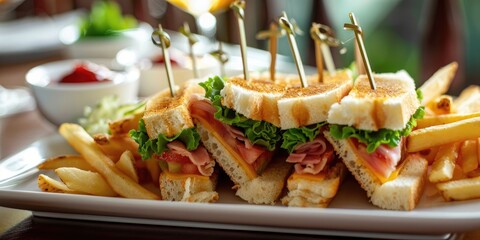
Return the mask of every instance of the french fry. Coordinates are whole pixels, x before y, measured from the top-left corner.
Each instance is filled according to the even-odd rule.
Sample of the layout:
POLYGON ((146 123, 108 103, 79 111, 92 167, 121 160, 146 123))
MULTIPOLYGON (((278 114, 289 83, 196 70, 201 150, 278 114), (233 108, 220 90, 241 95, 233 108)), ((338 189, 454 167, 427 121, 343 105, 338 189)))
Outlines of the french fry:
POLYGON ((455 75, 458 65, 456 62, 452 62, 436 71, 428 80, 424 82, 420 89, 422 91, 423 95, 422 105, 426 105, 442 94, 446 93, 451 83, 451 82, 455 75))
POLYGON ((115 192, 116 192, 121 196, 129 198, 150 199, 160 199, 160 197, 147 190, 116 168, 112 160, 103 153, 93 139, 80 125, 65 123, 60 126, 59 132, 69 143, 75 150, 79 152, 92 167, 96 169, 96 171, 102 175, 115 192))
POLYGON ((459 200, 465 200, 477 198, 480 198, 480 177, 473 178, 469 178, 457 180, 441 183, 436 184, 437 189, 440 191, 443 197, 446 201, 459 200))
POLYGON ((137 153, 138 145, 135 141, 126 134, 119 135, 97 134, 93 137, 95 142, 99 145, 100 149, 111 159, 115 162, 119 160, 120 157, 126 149, 133 153, 137 153))
POLYGON ((480 111, 480 109, 474 106, 478 106, 478 101, 480 97, 480 86, 472 85, 463 90, 458 97, 459 98, 454 99, 453 106, 456 112, 461 113, 467 113, 476 112, 480 111))
POLYGON ((478 168, 474 170, 469 172, 466 174, 468 178, 480 177, 480 168, 478 168))
POLYGON ((417 129, 433 126, 456 122, 459 121, 476 117, 480 117, 480 112, 474 112, 476 113, 456 114, 446 114, 442 115, 426 116, 422 119, 418 119, 417 122, 417 129))
POLYGON ((470 139, 474 139, 480 137, 480 117, 477 117, 468 119, 442 125, 439 125, 415 130, 411 132, 407 139, 407 152, 416 152, 420 151, 436 146, 443 145, 448 143, 464 141, 470 139))
POLYGON ((132 116, 130 116, 114 121, 108 123, 109 128, 111 136, 112 135, 119 135, 128 134, 130 130, 134 129, 138 129, 138 124, 140 120, 143 116, 143 113, 139 113, 132 116))
POLYGON ((468 178, 468 176, 465 172, 464 174, 462 167, 457 164, 455 164, 455 165, 452 178, 451 180, 457 180, 461 179, 468 178))
POLYGON ((139 178, 136 170, 134 166, 134 162, 135 160, 133 155, 131 151, 126 150, 120 157, 119 161, 115 163, 115 166, 137 183, 139 182, 139 178))
POLYGON ((458 158, 459 143, 452 143, 454 144, 449 144, 440 147, 438 152, 433 163, 428 177, 430 182, 435 183, 448 181, 452 179, 454 172, 456 159, 458 158))
POLYGON ((439 149, 439 147, 434 147, 427 149, 419 152, 422 157, 426 159, 429 165, 430 165, 434 162, 435 158, 436 155, 439 149))
POLYGON ((436 115, 440 115, 447 114, 451 113, 453 109, 453 101, 451 96, 445 95, 441 95, 432 101, 428 103, 427 102, 427 107, 436 115))
POLYGON ((59 156, 48 159, 42 163, 38 166, 38 169, 43 170, 53 170, 62 167, 72 167, 84 170, 91 171, 95 171, 83 158, 83 157, 75 155, 61 155, 63 156, 59 156))
POLYGON ((478 168, 479 164, 479 162, 477 154, 477 149, 478 141, 476 140, 467 140, 462 143, 460 148, 461 158, 460 164, 462 169, 464 173, 467 173, 472 171, 478 168))
POLYGON ((65 167, 55 169, 55 172, 68 188, 81 192, 88 194, 99 196, 110 196, 112 197, 117 195, 108 184, 101 175, 95 172, 87 171, 76 168, 65 167))
POLYGON ((76 191, 67 187, 64 183, 51 178, 49 176, 42 174, 41 173, 38 177, 37 182, 38 186, 42 191, 46 192, 67 193, 73 193, 71 194, 77 193, 75 194, 82 193, 77 191, 76 191))

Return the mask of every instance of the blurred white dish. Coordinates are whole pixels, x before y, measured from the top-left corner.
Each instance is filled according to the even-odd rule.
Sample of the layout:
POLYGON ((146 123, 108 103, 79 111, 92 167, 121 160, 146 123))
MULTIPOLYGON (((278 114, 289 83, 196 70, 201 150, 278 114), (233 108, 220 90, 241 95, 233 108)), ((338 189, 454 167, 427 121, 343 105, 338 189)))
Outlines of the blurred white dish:
MULTIPOLYGON (((163 63, 154 62, 162 57, 161 49, 151 47, 149 51, 143 53, 134 49, 129 48, 121 50, 117 55, 116 60, 121 64, 127 66, 132 65, 137 66, 140 70, 140 79, 139 96, 144 97, 152 95, 168 87, 167 76, 165 66, 163 63)), ((176 85, 180 85, 186 81, 194 78, 191 59, 187 54, 171 47, 169 48, 170 58, 176 63, 172 63, 173 75, 176 85)), ((199 77, 202 78, 211 75, 218 75, 220 71, 219 69, 219 65, 216 59, 207 54, 202 56, 197 56, 196 61, 199 77)))
POLYGON ((114 58, 119 51, 126 48, 131 48, 137 51, 144 51, 143 47, 147 44, 151 44, 150 37, 152 30, 151 26, 146 23, 140 23, 138 28, 124 31, 119 35, 115 36, 95 37, 90 37, 80 38, 79 28, 78 25, 74 24, 67 26, 61 30, 59 35, 60 41, 66 45, 66 53, 68 57, 73 59, 86 58, 114 58))
POLYGON ((82 117, 86 106, 93 106, 99 102, 104 96, 116 95, 122 103, 126 103, 136 101, 138 96, 139 76, 139 72, 137 68, 132 67, 118 71, 112 71, 108 81, 91 83, 58 83, 64 76, 72 72, 76 65, 86 61, 90 62, 113 69, 118 68, 112 60, 106 59, 74 59, 48 63, 32 68, 26 75, 26 80, 32 91, 40 111, 46 119, 56 125, 66 122, 77 122, 78 118, 82 117))
POLYGON ((33 110, 35 107, 35 103, 33 98, 27 88, 21 87, 17 87, 9 89, 5 88, 0 85, 0 117, 5 117, 19 113, 33 110))

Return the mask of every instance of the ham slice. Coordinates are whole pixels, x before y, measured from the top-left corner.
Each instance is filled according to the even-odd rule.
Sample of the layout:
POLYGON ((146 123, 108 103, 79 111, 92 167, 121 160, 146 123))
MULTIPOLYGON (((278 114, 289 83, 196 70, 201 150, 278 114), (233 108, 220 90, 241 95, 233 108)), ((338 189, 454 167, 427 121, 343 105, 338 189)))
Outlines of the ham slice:
POLYGON ((168 142, 167 146, 171 151, 180 155, 188 157, 192 163, 196 166, 201 174, 205 176, 209 176, 213 173, 214 163, 207 151, 203 146, 199 146, 198 148, 193 151, 188 151, 183 143, 177 140, 174 141, 169 143, 168 142))
POLYGON ((254 145, 245 135, 242 131, 232 126, 223 123, 214 118, 213 115, 216 110, 207 99, 200 99, 198 100, 193 100, 190 104, 190 109, 191 113, 194 118, 203 118, 207 120, 214 126, 216 131, 222 136, 225 143, 229 144, 232 148, 237 150, 237 151, 244 161, 253 166, 258 166, 255 163, 259 158, 263 154, 268 150, 262 146, 254 145))
POLYGON ((295 147, 294 151, 288 157, 286 161, 290 163, 295 163, 294 167, 296 173, 301 174, 310 174, 315 175, 321 172, 334 157, 333 150, 324 137, 319 135, 312 141, 301 144, 295 147))
POLYGON ((352 141, 356 147, 358 152, 361 157, 370 167, 377 174, 386 179, 395 171, 397 166, 401 159, 401 148, 403 143, 403 139, 398 146, 392 148, 385 144, 380 145, 373 153, 368 153, 366 150, 366 145, 353 138, 352 137, 352 141))

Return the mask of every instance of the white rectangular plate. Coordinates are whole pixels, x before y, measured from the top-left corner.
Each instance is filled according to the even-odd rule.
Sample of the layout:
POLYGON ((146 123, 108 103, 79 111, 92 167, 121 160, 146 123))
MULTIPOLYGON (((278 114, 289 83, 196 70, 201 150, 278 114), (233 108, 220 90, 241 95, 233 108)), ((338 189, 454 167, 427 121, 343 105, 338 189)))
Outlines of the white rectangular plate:
MULTIPOLYGON (((473 200, 457 202, 444 202, 439 195, 430 196, 424 195, 418 207, 412 211, 391 211, 379 209, 368 203, 365 193, 353 179, 347 177, 339 192, 328 208, 324 209, 310 208, 291 208, 280 206, 250 205, 237 198, 231 189, 232 183, 227 180, 220 182, 218 190, 220 197, 219 202, 214 204, 203 204, 102 197, 82 195, 46 193, 40 191, 37 186, 36 178, 38 174, 34 174, 21 183, 0 189, 0 206, 43 212, 57 213, 50 216, 66 217, 71 216, 88 215, 91 221, 97 216, 99 221, 103 219, 119 219, 124 218, 141 219, 159 224, 166 221, 174 223, 181 222, 211 223, 220 226, 255 226, 265 228, 287 228, 300 230, 325 232, 332 231, 361 232, 370 232, 437 235, 452 232, 461 232, 475 229, 480 227, 480 200, 473 200)), ((72 149, 60 135, 55 134, 33 144, 24 150, 0 162, 0 179, 8 174, 8 169, 24 167, 41 162, 44 158, 74 153, 72 149)))

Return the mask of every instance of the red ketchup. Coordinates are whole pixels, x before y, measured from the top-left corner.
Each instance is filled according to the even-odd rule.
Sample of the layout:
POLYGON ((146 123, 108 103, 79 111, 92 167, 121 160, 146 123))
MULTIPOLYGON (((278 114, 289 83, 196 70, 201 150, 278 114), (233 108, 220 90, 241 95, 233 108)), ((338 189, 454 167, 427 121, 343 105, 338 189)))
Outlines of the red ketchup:
POLYGON ((89 69, 87 65, 83 64, 77 64, 72 72, 62 78, 59 83, 90 83, 101 82, 110 81, 110 80, 103 78, 94 72, 89 69))
MULTIPOLYGON (((165 59, 164 59, 163 55, 159 55, 159 56, 154 58, 152 61, 154 64, 163 64, 165 63, 165 59)), ((178 65, 177 61, 173 60, 175 59, 170 58, 170 61, 173 66, 178 65)))

